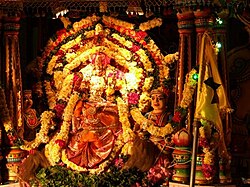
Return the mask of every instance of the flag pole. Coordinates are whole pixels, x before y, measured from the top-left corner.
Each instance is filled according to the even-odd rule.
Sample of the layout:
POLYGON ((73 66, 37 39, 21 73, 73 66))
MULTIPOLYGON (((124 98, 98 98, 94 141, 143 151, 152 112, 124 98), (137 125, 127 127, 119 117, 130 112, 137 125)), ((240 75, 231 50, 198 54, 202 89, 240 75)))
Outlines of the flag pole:
POLYGON ((190 183, 190 187, 194 187, 195 181, 195 176, 196 166, 196 162, 198 146, 198 133, 200 125, 200 122, 197 120, 196 119, 193 123, 193 140, 192 153, 191 166, 190 183))
MULTIPOLYGON (((194 119, 193 126, 193 140, 192 153, 191 166, 190 177, 190 181, 189 185, 190 187, 194 187, 195 183, 196 166, 196 162, 198 149, 198 145, 199 127, 201 126, 201 122, 197 119, 194 119)), ((204 77, 204 73, 203 68, 205 61, 203 61, 204 55, 205 42, 205 38, 208 36, 207 32, 205 32, 202 37, 201 42, 200 52, 200 56, 198 60, 199 70, 199 76, 197 93, 197 97, 196 101, 199 100, 199 96, 200 88, 201 83, 204 77)))

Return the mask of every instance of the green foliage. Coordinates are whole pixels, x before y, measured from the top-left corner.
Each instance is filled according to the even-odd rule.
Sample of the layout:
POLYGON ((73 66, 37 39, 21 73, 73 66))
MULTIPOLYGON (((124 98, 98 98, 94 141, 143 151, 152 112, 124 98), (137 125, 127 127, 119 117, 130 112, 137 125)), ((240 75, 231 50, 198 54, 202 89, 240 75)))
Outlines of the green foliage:
POLYGON ((129 187, 139 181, 140 183, 145 176, 145 174, 141 172, 136 169, 125 170, 121 170, 114 166, 110 167, 109 171, 101 173, 97 175, 73 171, 62 166, 51 166, 47 168, 43 168, 38 172, 36 176, 39 182, 39 185, 43 187, 129 187))

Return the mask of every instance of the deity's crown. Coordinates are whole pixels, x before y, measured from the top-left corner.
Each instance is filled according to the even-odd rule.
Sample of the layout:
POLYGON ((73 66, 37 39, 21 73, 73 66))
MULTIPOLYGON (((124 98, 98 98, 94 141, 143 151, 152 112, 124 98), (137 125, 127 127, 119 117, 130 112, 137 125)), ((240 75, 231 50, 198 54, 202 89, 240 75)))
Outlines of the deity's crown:
POLYGON ((23 93, 25 95, 29 95, 30 94, 31 95, 32 94, 32 90, 24 90, 23 93))
POLYGON ((170 90, 162 86, 161 86, 157 87, 157 88, 152 90, 150 94, 152 95, 153 94, 162 94, 167 97, 169 96, 170 92, 170 90))

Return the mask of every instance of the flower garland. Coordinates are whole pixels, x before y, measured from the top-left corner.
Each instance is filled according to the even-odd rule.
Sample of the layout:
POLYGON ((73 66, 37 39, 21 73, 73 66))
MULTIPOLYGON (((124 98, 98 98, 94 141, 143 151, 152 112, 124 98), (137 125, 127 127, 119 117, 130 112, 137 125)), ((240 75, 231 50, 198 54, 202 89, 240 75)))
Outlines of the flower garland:
POLYGON ((204 157, 202 165, 202 170, 205 177, 208 181, 213 179, 214 176, 216 172, 215 157, 215 151, 218 147, 220 139, 219 133, 215 130, 215 132, 212 128, 212 124, 209 122, 205 120, 201 119, 200 121, 202 125, 199 129, 199 146, 202 147, 202 150, 204 154, 204 157))
POLYGON ((149 30, 151 29, 162 25, 162 19, 160 18, 155 18, 153 19, 148 21, 140 24, 139 27, 140 30, 144 31, 149 30))
POLYGON ((55 124, 52 120, 55 116, 55 115, 56 114, 51 111, 44 111, 41 115, 41 120, 40 118, 41 124, 41 130, 40 128, 39 133, 36 134, 36 138, 30 142, 24 142, 24 145, 21 146, 21 149, 26 150, 31 150, 36 148, 42 143, 47 143, 49 140, 48 134, 49 130, 54 128, 55 124))
POLYGON ((186 83, 184 84, 184 88, 183 93, 182 93, 184 97, 182 99, 180 105, 180 107, 185 108, 187 108, 190 104, 192 100, 193 95, 197 84, 197 81, 198 77, 195 78, 193 77, 197 75, 197 71, 196 69, 192 69, 186 76, 186 83))
MULTIPOLYGON (((168 65, 172 63, 176 60, 177 54, 170 54, 164 57, 157 46, 145 31, 161 24, 161 19, 156 19, 139 25, 144 31, 136 31, 134 25, 111 17, 103 16, 101 21, 109 28, 104 30, 100 23, 96 24, 100 18, 95 16, 92 22, 89 17, 74 24, 72 29, 68 30, 63 30, 57 33, 57 38, 50 40, 46 48, 39 66, 43 68, 45 74, 49 75, 50 80, 45 80, 44 85, 50 109, 55 111, 55 116, 63 122, 59 131, 51 140, 41 140, 38 137, 38 143, 32 145, 31 148, 45 141, 49 142, 45 147, 45 154, 52 166, 57 164, 60 160, 72 169, 80 171, 101 172, 108 165, 120 150, 126 155, 130 154, 134 133, 130 127, 129 115, 138 116, 132 118, 144 121, 141 112, 147 109, 150 100, 149 91, 158 80, 153 77, 158 75, 163 79, 169 77, 169 70, 168 65), (93 68, 91 66, 92 56, 98 53, 103 53, 114 60, 117 65, 108 65, 106 73, 107 80, 107 84, 105 88, 106 98, 112 99, 113 94, 118 90, 122 95, 116 99, 119 115, 119 119, 122 124, 122 133, 118 135, 114 147, 108 160, 102 163, 96 169, 88 169, 80 167, 69 161, 64 148, 67 145, 69 128, 70 129, 73 110, 81 92, 78 90, 85 89, 89 89, 86 84, 81 84, 77 89, 75 83, 77 75, 74 70, 78 69, 83 74, 82 82, 86 82, 91 81, 93 68), (135 106, 138 105, 138 110, 132 109, 129 114, 129 106, 135 106), (158 69, 157 66, 163 67, 158 69)), ((148 123, 143 123, 143 128, 155 135, 164 136, 173 132, 173 128, 170 123, 165 128, 153 127, 149 121, 148 123)), ((43 132, 39 132, 37 137, 47 136, 49 127, 43 118, 42 128, 48 130, 43 132)))
POLYGON ((0 116, 5 130, 7 134, 8 140, 10 142, 8 142, 10 146, 18 146, 23 143, 22 142, 21 140, 17 135, 17 133, 14 128, 13 125, 12 121, 9 114, 9 110, 7 106, 5 94, 4 90, 0 85, 0 116))
POLYGON ((137 108, 135 107, 130 110, 131 115, 135 121, 135 122, 141 126, 141 128, 147 131, 154 136, 163 137, 172 133, 173 131, 173 129, 170 123, 163 127, 159 127, 155 126, 153 122, 149 120, 144 116, 142 115, 141 111, 137 108))
POLYGON ((61 156, 61 149, 65 147, 68 140, 68 136, 70 128, 73 111, 76 104, 79 99, 79 94, 76 92, 74 92, 71 96, 64 111, 63 116, 63 122, 61 126, 60 130, 50 142, 45 147, 45 155, 49 161, 50 161, 51 165, 55 165, 60 160, 61 156))

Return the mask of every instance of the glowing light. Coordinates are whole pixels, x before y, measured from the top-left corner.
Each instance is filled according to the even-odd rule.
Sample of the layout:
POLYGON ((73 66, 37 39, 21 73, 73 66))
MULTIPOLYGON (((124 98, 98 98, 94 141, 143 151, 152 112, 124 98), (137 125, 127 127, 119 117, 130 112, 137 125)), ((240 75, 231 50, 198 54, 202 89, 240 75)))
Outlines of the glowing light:
POLYGON ((219 42, 216 42, 216 48, 220 49, 222 46, 223 45, 219 42))
POLYGON ((63 16, 69 12, 70 11, 66 8, 60 6, 54 9, 56 10, 53 10, 54 16, 52 19, 56 19, 60 17, 61 16, 63 16))
POLYGON ((198 80, 199 76, 197 73, 194 73, 192 76, 193 80, 198 80))
POLYGON ((223 25, 223 20, 220 18, 216 18, 216 22, 221 25, 222 23, 223 25))

